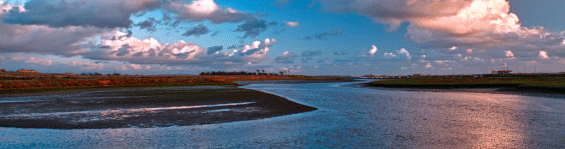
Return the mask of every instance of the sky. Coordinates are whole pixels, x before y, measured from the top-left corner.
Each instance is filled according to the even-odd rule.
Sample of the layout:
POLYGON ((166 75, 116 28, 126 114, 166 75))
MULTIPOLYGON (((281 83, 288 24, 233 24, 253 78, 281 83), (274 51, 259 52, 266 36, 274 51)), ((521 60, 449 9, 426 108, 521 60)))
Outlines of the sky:
POLYGON ((378 75, 445 74, 468 74, 489 73, 493 70, 511 69, 515 72, 565 72, 565 20, 563 16, 565 1, 493 0, 96 0, 0 0, 0 69, 12 70, 30 69, 45 73, 77 73, 90 72, 147 75, 169 74, 192 75, 213 71, 255 71, 259 69, 271 72, 285 71, 295 75, 343 75, 358 76, 370 74, 378 75))

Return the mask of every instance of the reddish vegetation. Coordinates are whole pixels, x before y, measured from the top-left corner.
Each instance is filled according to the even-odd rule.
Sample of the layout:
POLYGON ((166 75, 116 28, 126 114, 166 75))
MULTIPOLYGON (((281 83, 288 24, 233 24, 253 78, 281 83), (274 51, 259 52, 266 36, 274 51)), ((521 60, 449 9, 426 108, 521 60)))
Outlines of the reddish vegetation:
POLYGON ((21 93, 37 91, 50 90, 78 89, 83 88, 117 87, 133 87, 156 86, 180 86, 203 85, 238 85, 232 81, 244 81, 267 80, 306 80, 315 79, 305 76, 225 76, 88 76, 72 75, 74 76, 58 77, 39 77, 31 79, 21 80, 0 80, 0 93, 21 93))

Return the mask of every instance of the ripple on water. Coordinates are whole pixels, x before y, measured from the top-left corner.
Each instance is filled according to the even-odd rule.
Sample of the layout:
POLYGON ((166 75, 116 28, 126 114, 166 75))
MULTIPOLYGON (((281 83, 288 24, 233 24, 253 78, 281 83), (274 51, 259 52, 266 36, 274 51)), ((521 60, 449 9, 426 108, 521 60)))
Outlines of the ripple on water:
MULTIPOLYGON (((24 147, 69 148, 90 148, 94 146, 102 148, 565 148, 565 100, 548 98, 484 93, 430 92, 417 91, 383 90, 368 88, 338 86, 347 83, 325 83, 321 84, 263 84, 244 86, 248 88, 273 93, 320 109, 316 111, 259 120, 207 125, 185 126, 158 128, 132 128, 89 130, 67 130, 0 128, 0 148, 24 147)), ((242 109, 232 108, 219 108, 206 112, 223 112, 242 109)))

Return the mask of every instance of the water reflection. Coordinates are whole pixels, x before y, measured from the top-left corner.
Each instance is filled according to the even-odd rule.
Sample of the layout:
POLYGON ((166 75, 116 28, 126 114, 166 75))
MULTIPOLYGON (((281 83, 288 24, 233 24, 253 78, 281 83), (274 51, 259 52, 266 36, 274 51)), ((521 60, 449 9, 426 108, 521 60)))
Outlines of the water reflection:
POLYGON ((400 135, 400 139, 408 140, 413 139, 412 143, 416 143, 424 146, 424 148, 433 148, 439 145, 449 148, 454 148, 464 146, 476 148, 490 148, 494 147, 511 148, 520 148, 524 147, 524 128, 520 124, 521 122, 514 118, 516 114, 520 114, 521 110, 526 108, 527 104, 520 102, 521 98, 510 97, 506 95, 501 95, 481 93, 440 93, 416 92, 415 96, 421 97, 418 99, 407 99, 399 112, 403 114, 399 118, 403 127, 404 133, 409 134, 408 137, 400 135))
POLYGON ((134 128, 91 130, 62 130, 38 129, 0 128, 0 148, 27 147, 68 148, 90 148, 94 146, 102 148, 565 148, 565 100, 548 98, 485 93, 435 92, 388 90, 340 86, 348 83, 321 83, 317 84, 263 84, 244 86, 283 96, 301 103, 319 108, 319 110, 311 112, 266 119, 219 124, 176 127, 138 129, 134 128))

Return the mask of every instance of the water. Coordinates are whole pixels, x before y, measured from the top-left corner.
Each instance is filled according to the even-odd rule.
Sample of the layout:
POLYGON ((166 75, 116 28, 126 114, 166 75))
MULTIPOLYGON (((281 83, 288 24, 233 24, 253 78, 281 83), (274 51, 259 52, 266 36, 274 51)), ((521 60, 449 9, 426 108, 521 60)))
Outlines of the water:
POLYGON ((440 92, 408 91, 340 86, 348 83, 318 83, 316 84, 257 84, 245 86, 243 88, 255 89, 279 95, 300 103, 319 108, 317 111, 259 120, 207 125, 157 128, 88 129, 78 130, 0 128, 0 148, 283 148, 459 148, 565 148, 565 99, 560 99, 485 93, 440 92))

